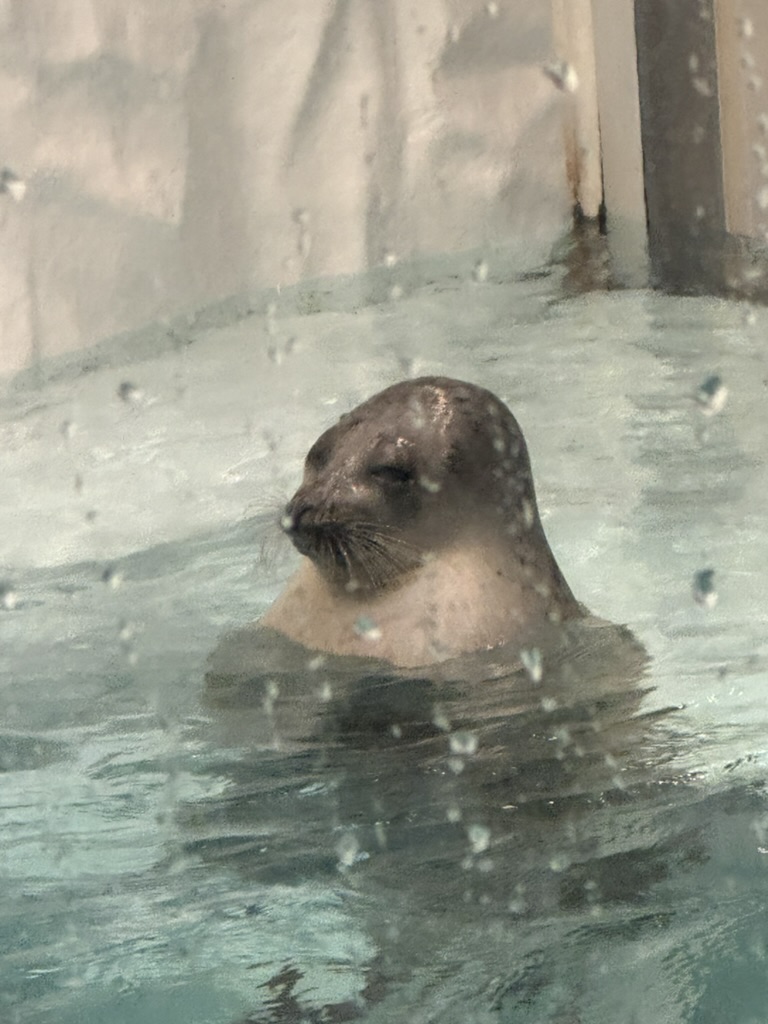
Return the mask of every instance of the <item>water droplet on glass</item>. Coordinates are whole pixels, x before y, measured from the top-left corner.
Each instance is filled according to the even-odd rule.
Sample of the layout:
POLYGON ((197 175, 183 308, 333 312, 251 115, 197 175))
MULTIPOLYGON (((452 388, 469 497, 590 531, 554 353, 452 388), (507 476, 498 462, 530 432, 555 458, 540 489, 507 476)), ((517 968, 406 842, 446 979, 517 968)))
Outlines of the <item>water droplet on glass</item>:
POLYGON ((714 569, 706 569, 698 571, 694 575, 692 591, 694 599, 702 606, 709 609, 713 608, 717 604, 718 596, 714 584, 714 577, 715 573, 714 569))
POLYGON ((7 611, 13 611, 17 606, 18 601, 17 594, 14 587, 9 583, 0 583, 0 607, 7 611))
POLYGON ((556 710, 558 706, 558 702, 553 698, 544 698, 541 702, 542 710, 548 713, 552 713, 556 710))
POLYGON ((564 726, 555 730, 554 737, 558 744, 563 748, 571 746, 572 742, 572 735, 570 729, 564 726))
POLYGON ((417 376, 417 360, 411 357, 405 356, 398 356, 397 362, 402 374, 406 377, 412 377, 417 376))
POLYGON ((446 816, 449 823, 455 824, 461 821, 462 815, 461 808, 457 805, 453 804, 448 807, 446 811, 446 816))
POLYGON ((703 382, 696 393, 696 399, 705 415, 713 415, 722 411, 728 396, 728 390, 719 375, 712 375, 703 382))
POLYGON ((484 260, 479 260, 475 265, 473 271, 473 277, 476 282, 481 283, 487 281, 489 270, 488 263, 484 260))
POLYGON ((527 529, 530 529, 533 525, 535 517, 534 505, 528 500, 524 499, 522 503, 522 509, 523 521, 527 529))
POLYGON ((389 296, 391 300, 396 301, 403 297, 403 289, 401 285, 397 284, 391 288, 389 292, 389 296))
POLYGON ((449 758, 448 765, 449 769, 456 775, 460 774, 464 771, 465 765, 465 761, 460 757, 449 758))
POLYGON ((740 34, 743 39, 749 39, 753 37, 754 33, 754 25, 750 18, 745 17, 740 20, 739 29, 740 34))
POLYGON ((125 620, 119 624, 118 631, 119 639, 124 643, 128 643, 134 639, 136 632, 136 627, 132 622, 125 620))
POLYGON ((569 63, 565 61, 551 61, 542 65, 542 69, 547 76, 555 85, 559 89, 564 92, 573 93, 577 91, 579 83, 577 74, 574 67, 569 63))
POLYGON ((0 193, 5 193, 11 196, 14 201, 21 202, 25 196, 27 187, 25 182, 10 169, 4 168, 0 173, 0 193))
POLYGON ((277 304, 273 302, 269 302, 266 308, 265 315, 265 327, 267 334, 271 337, 275 335, 277 331, 276 315, 277 311, 277 304))
POLYGON ((264 713, 268 716, 272 716, 274 709, 274 705, 279 693, 279 686, 277 682, 273 680, 267 680, 265 684, 263 703, 263 707, 264 713))
POLYGON ((493 18, 497 17, 499 13, 499 8, 498 3, 494 0, 489 0, 486 4, 486 10, 489 16, 493 18))
POLYGON ((60 427, 60 432, 64 438, 68 440, 72 438, 77 431, 77 426, 74 422, 67 420, 62 423, 60 427))
POLYGON ((121 585, 123 581, 123 576, 121 572, 114 567, 107 567, 102 574, 101 581, 114 590, 118 589, 121 585))
POLYGON ((394 252, 388 251, 384 253, 383 259, 383 263, 385 267, 390 268, 394 267, 397 262, 397 258, 394 252))
POLYGON ((489 827, 479 824, 472 824, 467 829, 467 835, 472 849, 472 853, 476 855, 485 852, 490 845, 491 833, 489 827))
POLYGON ((123 381, 119 386, 117 392, 118 397, 123 401, 129 404, 140 402, 143 396, 141 389, 129 381, 123 381))
POLYGON ((319 654, 308 660, 307 665, 308 671, 315 672, 322 668, 326 663, 327 659, 324 654, 319 654))
POLYGON ((714 94, 712 85, 710 81, 703 77, 697 76, 692 78, 692 85, 696 92, 700 95, 707 98, 711 98, 714 94))
POLYGON ((464 756, 473 756, 476 752, 478 748, 478 738, 476 734, 468 730, 460 730, 450 734, 449 741, 450 749, 452 754, 464 756))
POLYGON ((451 728, 451 723, 444 709, 440 705, 436 705, 433 711, 433 715, 432 722, 435 727, 441 731, 445 732, 449 732, 451 728))
POLYGON ((756 197, 759 208, 764 211, 768 209, 768 186, 763 186, 758 192, 756 197))
POLYGON ((344 835, 336 845, 336 855, 339 859, 339 866, 342 870, 345 868, 350 867, 358 860, 364 859, 361 855, 357 837, 348 832, 345 837, 344 835))
POLYGON ((441 489, 441 484, 437 481, 433 480, 423 475, 419 477, 419 485, 430 494, 438 493, 441 489))
POLYGON ((319 699, 324 702, 332 700, 333 692, 331 684, 326 680, 319 689, 317 694, 319 699))
POLYGON ((367 640, 374 641, 380 640, 382 636, 381 630, 374 620, 366 616, 362 616, 355 621, 354 630, 357 635, 367 640))
POLYGON ((520 655, 523 666, 533 683, 540 683, 543 675, 543 659, 540 649, 535 648, 521 650, 520 655))
POLYGON ((293 214, 293 220, 299 227, 298 250, 302 258, 306 258, 309 254, 311 247, 311 240, 310 225, 311 217, 309 211, 304 208, 297 208, 293 214))
POLYGON ((275 680, 269 680, 266 682, 265 689, 266 695, 269 700, 274 700, 278 697, 280 688, 279 687, 279 683, 275 680))
POLYGON ((556 854, 550 859, 549 864, 550 870, 556 873, 560 873, 564 871, 569 867, 571 862, 569 857, 565 854, 556 854))
POLYGON ((396 739, 402 739, 402 730, 401 726, 397 724, 393 724, 390 729, 392 736, 396 739))

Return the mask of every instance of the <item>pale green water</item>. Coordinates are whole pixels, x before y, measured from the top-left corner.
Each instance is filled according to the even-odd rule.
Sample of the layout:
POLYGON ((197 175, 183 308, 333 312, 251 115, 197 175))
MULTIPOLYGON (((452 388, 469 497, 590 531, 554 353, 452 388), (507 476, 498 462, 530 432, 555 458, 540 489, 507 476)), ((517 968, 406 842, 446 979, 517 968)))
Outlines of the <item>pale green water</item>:
MULTIPOLYGON (((118 358, 95 373, 8 397, 2 413, 6 577, 16 595, 0 617, 0 814, 0 1016, 13 1024, 133 1024, 319 1020, 320 1008, 357 1002, 360 1020, 749 1024, 764 1020, 768 997, 766 730, 767 645, 764 575, 768 566, 765 313, 713 300, 677 300, 638 292, 560 300, 556 281, 473 284, 463 268, 440 265, 434 279, 397 302, 316 312, 277 310, 275 326, 258 315, 199 336, 189 347, 121 368, 118 358), (280 719, 265 742, 262 704, 229 717, 201 701, 206 660, 223 633, 255 618, 293 565, 265 524, 294 485, 300 458, 320 429, 369 393, 407 373, 443 372, 488 386, 507 400, 527 433, 547 533, 573 589, 596 613, 631 626, 652 655, 650 670, 623 702, 589 703, 589 671, 578 669, 578 698, 559 691, 561 719, 542 706, 504 723, 505 690, 485 689, 483 708, 503 721, 455 773, 448 736, 335 735, 300 743, 280 719), (723 411, 706 417, 691 396, 715 372, 730 388, 723 411), (604 727, 598 760, 568 738, 582 718, 604 727), (693 575, 712 567, 719 602, 709 610, 692 600, 693 575), (672 705, 683 709, 628 732, 627 718, 672 705), (127 404, 114 396, 126 378, 142 389, 142 401, 127 404)), ((481 714, 469 689, 440 694, 450 716, 481 714)), ((311 723, 319 684, 309 672, 294 709, 311 723)))

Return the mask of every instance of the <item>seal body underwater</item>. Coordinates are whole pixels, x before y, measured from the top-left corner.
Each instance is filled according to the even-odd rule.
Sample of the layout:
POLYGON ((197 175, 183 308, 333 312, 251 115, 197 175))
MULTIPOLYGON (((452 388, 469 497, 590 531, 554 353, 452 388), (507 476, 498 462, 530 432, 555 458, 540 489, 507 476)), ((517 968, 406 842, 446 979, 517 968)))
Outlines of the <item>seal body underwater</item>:
POLYGON ((303 482, 285 509, 281 526, 304 557, 300 567, 260 623, 314 651, 379 658, 401 667, 427 666, 462 654, 512 643, 526 644, 544 625, 587 615, 569 588, 550 549, 539 518, 529 458, 523 434, 509 409, 491 392, 473 384, 442 377, 424 377, 389 386, 347 414, 318 438, 306 457, 303 482))

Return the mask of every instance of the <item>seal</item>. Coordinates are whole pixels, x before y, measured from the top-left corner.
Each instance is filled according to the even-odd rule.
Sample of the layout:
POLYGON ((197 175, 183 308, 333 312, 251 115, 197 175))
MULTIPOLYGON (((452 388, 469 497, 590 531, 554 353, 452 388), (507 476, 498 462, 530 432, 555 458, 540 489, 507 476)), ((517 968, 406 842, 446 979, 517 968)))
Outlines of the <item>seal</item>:
POLYGON ((476 385, 442 377, 424 377, 391 385, 342 417, 313 444, 306 457, 302 484, 286 507, 280 524, 304 558, 302 564, 260 623, 311 650, 336 654, 374 657, 404 668, 427 666, 464 654, 512 643, 523 647, 547 624, 587 615, 586 610, 576 601, 550 549, 539 518, 529 458, 522 431, 509 409, 491 392, 476 385))

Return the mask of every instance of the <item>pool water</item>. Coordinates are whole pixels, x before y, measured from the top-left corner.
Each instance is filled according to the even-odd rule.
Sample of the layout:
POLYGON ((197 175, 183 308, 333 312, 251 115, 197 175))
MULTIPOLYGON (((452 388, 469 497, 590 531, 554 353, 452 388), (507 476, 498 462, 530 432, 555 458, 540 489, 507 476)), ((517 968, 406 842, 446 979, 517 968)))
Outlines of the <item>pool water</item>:
POLYGON ((271 297, 142 355, 115 345, 94 358, 88 374, 71 365, 8 389, 0 409, 2 599, 0 610, 0 1016, 11 1024, 174 1024, 343 1020, 379 1021, 756 1024, 768 1006, 768 802, 765 794, 768 654, 764 576, 768 567, 765 311, 734 303, 632 292, 566 297, 557 269, 533 278, 513 273, 499 258, 480 283, 467 262, 443 260, 387 297, 360 289, 271 297), (488 386, 509 404, 527 435, 545 528, 571 588, 599 617, 629 626, 639 645, 617 630, 568 637, 539 682, 496 652, 454 667, 441 678, 404 678, 381 667, 312 660, 278 648, 284 671, 255 649, 236 687, 220 691, 210 665, 271 602, 296 562, 275 524, 311 441, 343 412, 394 379, 437 372, 488 386), (728 388, 716 402, 697 392, 714 375, 728 388))

